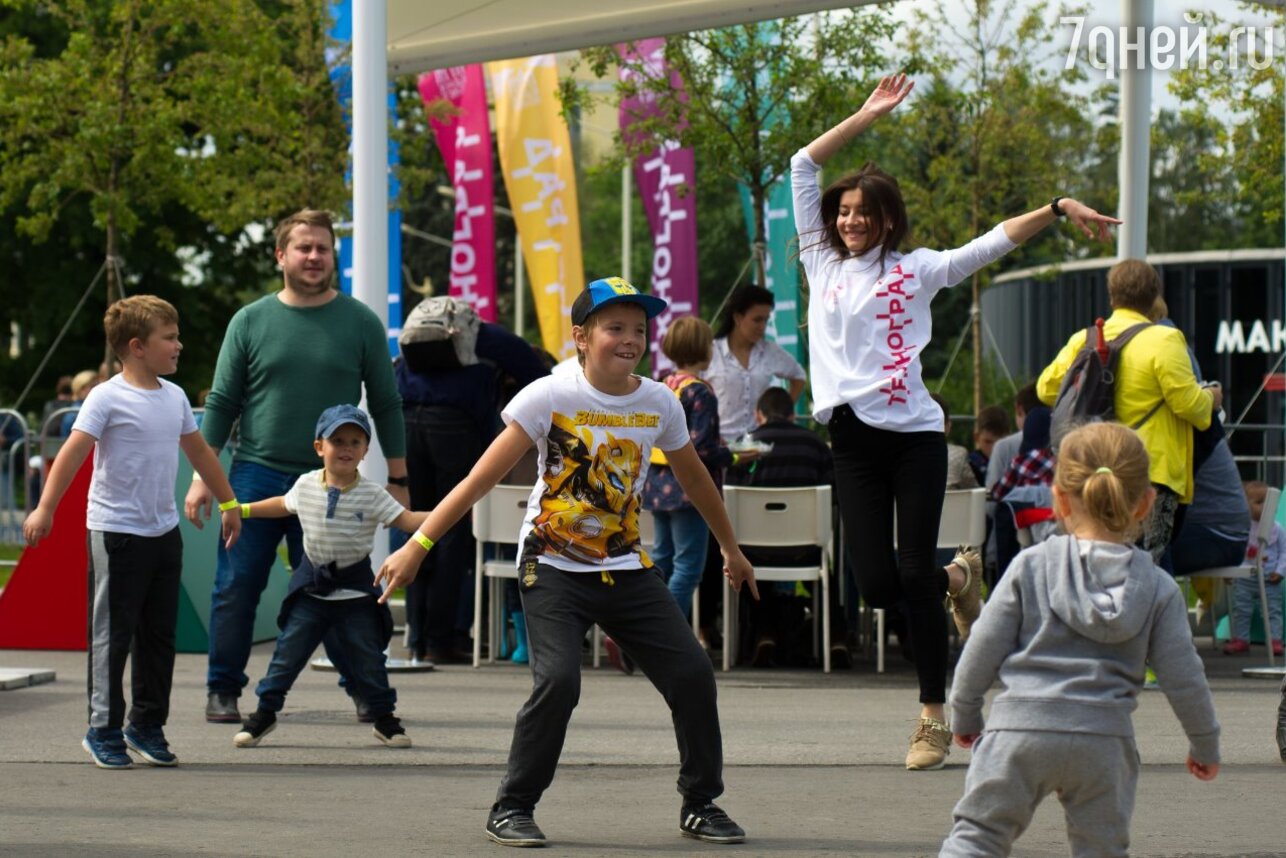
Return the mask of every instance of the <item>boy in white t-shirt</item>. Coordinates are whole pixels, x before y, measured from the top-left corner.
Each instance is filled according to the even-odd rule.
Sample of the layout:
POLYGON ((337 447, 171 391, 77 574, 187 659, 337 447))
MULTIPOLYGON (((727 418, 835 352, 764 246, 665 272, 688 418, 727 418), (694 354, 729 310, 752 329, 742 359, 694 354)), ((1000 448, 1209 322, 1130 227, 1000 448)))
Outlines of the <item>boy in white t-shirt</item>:
POLYGON ((152 295, 137 295, 112 303, 103 319, 107 342, 122 363, 122 372, 93 388, 77 414, 69 436, 55 460, 39 504, 23 525, 26 542, 33 546, 49 534, 58 503, 91 450, 97 445, 86 517, 89 534, 90 623, 89 634, 89 729, 82 743, 100 769, 131 769, 128 747, 153 766, 174 766, 178 762, 164 737, 172 680, 183 549, 174 494, 180 448, 220 502, 224 543, 230 548, 241 532, 236 500, 217 458, 198 431, 189 402, 181 388, 159 377, 175 373, 180 352, 177 310, 167 302, 152 295), (127 656, 132 662, 132 703, 126 728, 123 676, 127 656))
POLYGON ((518 715, 506 772, 485 829, 492 841, 507 846, 544 846, 545 838, 533 819, 535 805, 552 781, 571 714, 579 698, 582 642, 596 622, 623 647, 663 695, 671 710, 680 754, 681 834, 708 842, 729 843, 744 841, 744 832, 712 801, 722 793, 722 747, 713 670, 676 603, 638 541, 641 492, 653 446, 664 451, 673 472, 721 545, 726 575, 735 589, 746 583, 757 599, 753 570, 740 550, 717 490, 693 448, 679 401, 666 386, 632 374, 648 346, 647 321, 666 308, 664 300, 640 293, 619 277, 591 282, 572 307, 573 337, 584 367, 580 373, 538 379, 519 392, 502 413, 507 426, 463 482, 445 498, 403 548, 389 557, 377 576, 388 592, 414 579, 426 551, 517 463, 534 442, 539 454, 538 474, 520 537, 519 584, 527 626, 534 690, 518 715))
POLYGON ((373 735, 387 747, 408 748, 412 743, 394 712, 397 693, 389 686, 385 652, 394 627, 389 607, 376 600, 381 593, 374 580, 369 556, 379 524, 414 532, 428 513, 408 511, 381 486, 362 477, 357 468, 369 449, 371 426, 366 413, 356 406, 344 404, 325 409, 317 421, 314 446, 325 467, 301 475, 286 495, 241 505, 243 518, 298 516, 303 538, 303 556, 292 578, 277 621, 281 631, 265 676, 256 687, 259 708, 247 717, 233 741, 236 747, 254 747, 274 728, 288 692, 320 642, 333 629, 341 670, 351 684, 353 694, 365 703, 373 717, 373 735))

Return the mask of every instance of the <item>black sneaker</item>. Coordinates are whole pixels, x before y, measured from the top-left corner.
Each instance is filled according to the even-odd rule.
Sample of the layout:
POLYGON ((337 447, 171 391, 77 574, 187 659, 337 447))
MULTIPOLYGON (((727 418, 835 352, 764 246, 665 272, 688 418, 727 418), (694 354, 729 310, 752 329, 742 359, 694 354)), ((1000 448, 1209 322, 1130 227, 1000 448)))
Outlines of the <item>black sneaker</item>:
POLYGON ((546 843, 546 837, 535 823, 532 810, 519 808, 502 808, 498 805, 493 805, 486 826, 486 833, 490 840, 501 845, 523 847, 543 847, 546 843))
POLYGON ((745 840, 745 831, 731 820, 727 813, 713 803, 705 803, 684 805, 681 811, 680 830, 683 836, 714 843, 739 843, 745 840))
POLYGON ((391 713, 387 713, 374 718, 373 734, 380 742, 389 747, 400 748, 409 748, 412 743, 401 724, 400 719, 391 713))
POLYGON ((205 713, 207 722, 214 723, 240 723, 242 719, 238 709, 238 699, 236 695, 227 693, 211 692, 208 696, 208 700, 205 713))
POLYGON ((233 742, 236 747, 256 747, 264 737, 275 729, 277 720, 275 712, 258 708, 244 722, 243 729, 234 736, 233 742))

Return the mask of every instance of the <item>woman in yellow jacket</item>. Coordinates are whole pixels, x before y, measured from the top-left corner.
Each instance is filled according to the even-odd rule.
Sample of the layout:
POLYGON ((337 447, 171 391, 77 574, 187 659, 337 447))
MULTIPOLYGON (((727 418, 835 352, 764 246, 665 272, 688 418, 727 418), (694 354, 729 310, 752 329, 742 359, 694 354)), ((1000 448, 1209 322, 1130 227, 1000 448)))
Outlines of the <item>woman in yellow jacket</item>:
MULTIPOLYGON (((1116 420, 1137 429, 1150 458, 1149 475, 1158 496, 1139 543, 1158 561, 1170 541, 1178 504, 1191 502, 1194 484, 1193 457, 1193 429, 1206 429, 1223 398, 1219 389, 1201 387, 1194 376, 1183 333, 1173 327, 1153 325, 1138 332, 1120 353, 1114 390, 1116 420)), ((1132 259, 1117 263, 1108 273, 1109 300, 1114 313, 1104 323, 1105 338, 1110 341, 1137 324, 1149 324, 1148 313, 1160 292, 1160 277, 1148 263, 1132 259)), ((1043 402, 1053 405, 1065 375, 1087 338, 1084 330, 1075 333, 1037 380, 1037 394, 1043 402)))

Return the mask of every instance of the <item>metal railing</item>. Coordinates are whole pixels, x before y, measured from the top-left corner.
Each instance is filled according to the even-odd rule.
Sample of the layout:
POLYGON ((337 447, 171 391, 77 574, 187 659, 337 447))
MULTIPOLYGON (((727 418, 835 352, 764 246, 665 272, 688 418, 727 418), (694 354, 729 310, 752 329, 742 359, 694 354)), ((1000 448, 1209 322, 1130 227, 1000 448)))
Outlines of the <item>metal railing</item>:
POLYGON ((6 444, 0 452, 0 542, 19 544, 22 540, 22 523, 30 509, 29 491, 23 490, 24 503, 22 509, 17 508, 17 487, 27 478, 30 435, 27 422, 21 413, 8 408, 0 410, 0 432, 6 438, 17 436, 11 443, 6 444))

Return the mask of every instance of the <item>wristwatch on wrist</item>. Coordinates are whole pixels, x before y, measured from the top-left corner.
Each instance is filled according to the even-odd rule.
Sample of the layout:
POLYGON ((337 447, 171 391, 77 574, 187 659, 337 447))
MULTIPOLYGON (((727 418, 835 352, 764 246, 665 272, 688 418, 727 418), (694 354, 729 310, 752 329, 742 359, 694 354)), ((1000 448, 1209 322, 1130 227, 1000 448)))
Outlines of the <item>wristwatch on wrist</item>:
POLYGON ((387 484, 400 487, 407 487, 409 484, 409 476, 393 477, 391 476, 387 478, 387 484))
POLYGON ((1065 197, 1060 196, 1056 196, 1051 199, 1050 207, 1052 212, 1056 218, 1060 218, 1065 217, 1066 214, 1059 204, 1065 197))

